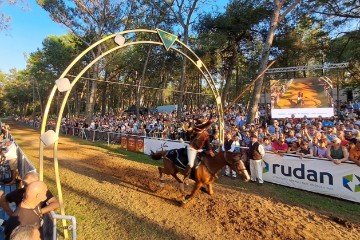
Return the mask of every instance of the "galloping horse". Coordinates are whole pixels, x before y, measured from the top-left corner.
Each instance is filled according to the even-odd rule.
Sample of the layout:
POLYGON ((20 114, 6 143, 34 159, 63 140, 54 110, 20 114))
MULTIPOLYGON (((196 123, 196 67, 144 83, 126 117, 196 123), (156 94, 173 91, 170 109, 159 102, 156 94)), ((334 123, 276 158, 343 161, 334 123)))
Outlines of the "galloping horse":
MULTIPOLYGON (((195 184, 191 194, 186 196, 183 204, 187 203, 196 194, 203 184, 207 185, 208 190, 208 194, 212 195, 213 193, 212 185, 217 177, 217 173, 226 165, 230 165, 230 168, 241 174, 245 181, 249 181, 250 179, 249 175, 246 169, 244 164, 241 160, 241 153, 225 152, 220 152, 215 154, 214 158, 208 155, 202 154, 200 164, 191 172, 190 178, 194 180, 195 184)), ((160 186, 163 186, 163 174, 172 175, 180 184, 180 189, 184 192, 184 181, 179 179, 176 173, 180 172, 184 176, 184 168, 178 166, 175 162, 179 162, 179 159, 175 159, 168 154, 169 151, 160 151, 155 153, 151 151, 151 158, 155 160, 163 159, 164 167, 158 167, 160 178, 160 186)), ((182 163, 183 166, 188 163, 182 163)), ((177 151, 175 150, 169 150, 172 151, 177 151)))

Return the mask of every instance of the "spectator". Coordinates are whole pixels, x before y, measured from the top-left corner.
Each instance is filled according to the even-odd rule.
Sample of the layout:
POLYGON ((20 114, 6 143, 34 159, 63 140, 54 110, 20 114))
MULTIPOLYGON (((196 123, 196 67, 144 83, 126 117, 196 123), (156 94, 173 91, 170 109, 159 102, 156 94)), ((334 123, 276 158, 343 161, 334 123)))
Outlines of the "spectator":
POLYGON ((258 142, 258 137, 255 135, 251 135, 250 140, 251 138, 251 142, 249 145, 248 155, 250 160, 250 162, 251 182, 256 182, 258 179, 258 184, 262 185, 263 184, 262 173, 262 158, 264 157, 265 153, 263 146, 258 142))
POLYGON ((285 140, 288 145, 290 145, 294 142, 298 140, 297 139, 295 135, 295 131, 294 130, 290 130, 289 133, 288 138, 285 139, 287 140, 285 140))
POLYGON ((279 124, 277 120, 275 120, 277 119, 273 120, 273 125, 270 125, 268 128, 269 133, 271 134, 276 132, 276 129, 280 129, 279 126, 279 124))
POLYGON ((288 145, 285 141, 284 137, 282 135, 277 141, 273 142, 272 147, 272 151, 277 154, 282 155, 287 152, 288 146, 288 145))
MULTIPOLYGON (((232 137, 231 133, 227 133, 226 137, 225 137, 223 146, 222 147, 222 151, 234 152, 235 146, 233 143, 234 141, 232 137)), ((236 178, 236 173, 233 169, 232 171, 228 165, 226 165, 225 168, 225 176, 230 176, 230 173, 233 178, 236 178)))
POLYGON ((288 148, 287 153, 290 154, 296 154, 300 147, 300 145, 298 141, 294 141, 296 142, 292 142, 288 148))
POLYGON ((337 138, 333 140, 331 145, 328 146, 326 155, 328 159, 332 161, 336 164, 339 164, 343 162, 348 160, 348 152, 345 146, 341 146, 341 140, 338 138, 337 138))
POLYGON ((220 143, 219 137, 219 133, 215 133, 213 136, 213 138, 211 142, 210 143, 211 148, 212 150, 217 152, 219 151, 220 143))
MULTIPOLYGON (((28 172, 24 177, 22 181, 23 185, 23 188, 17 189, 5 195, 3 191, 0 191, 0 205, 8 215, 8 216, 12 216, 13 215, 13 211, 11 209, 9 204, 13 202, 18 206, 19 206, 22 200, 28 185, 33 182, 39 181, 39 177, 38 173, 34 172, 28 172)), ((44 214, 48 213, 57 209, 60 205, 58 201, 52 194, 49 190, 46 193, 46 200, 42 203, 41 208, 41 213, 44 214)))
POLYGON ((11 180, 6 185, 16 184, 17 170, 17 148, 14 142, 9 139, 5 139, 4 141, 3 139, 3 146, 4 150, 1 153, 1 155, 5 157, 5 161, 7 161, 9 165, 11 172, 11 180))
POLYGON ((314 147, 313 154, 314 152, 314 156, 321 158, 325 158, 326 157, 327 147, 326 147, 328 143, 327 139, 320 139, 319 141, 319 145, 314 147))
POLYGON ((22 225, 24 226, 19 226, 14 229, 10 237, 10 240, 41 240, 40 236, 40 232, 39 230, 36 226, 32 225, 22 225))
POLYGON ((330 118, 325 118, 323 122, 322 123, 323 126, 326 127, 334 127, 334 122, 329 119, 330 118))
POLYGON ((230 148, 234 149, 233 152, 241 153, 240 152, 241 148, 239 147, 241 146, 239 141, 239 137, 236 135, 233 136, 233 141, 232 145, 234 145, 230 148))
POLYGON ((313 157, 313 151, 310 147, 308 142, 304 140, 303 140, 300 145, 300 147, 298 151, 297 152, 298 155, 300 155, 300 158, 309 157, 313 157))
POLYGON ((43 216, 40 209, 39 204, 46 200, 47 187, 45 183, 40 181, 36 181, 29 184, 26 189, 24 198, 11 217, 6 221, 5 226, 5 231, 6 239, 10 239, 10 236, 13 230, 18 226, 33 225, 40 229, 42 225, 43 220, 43 216))
POLYGON ((351 148, 350 151, 349 156, 349 160, 350 160, 356 163, 356 165, 360 166, 360 138, 357 138, 356 143, 356 145, 351 148))
POLYGON ((265 151, 272 151, 272 143, 269 137, 265 136, 262 140, 263 140, 263 144, 262 144, 265 151))
POLYGON ((350 141, 348 142, 356 143, 356 139, 353 135, 351 130, 345 130, 345 140, 350 141))

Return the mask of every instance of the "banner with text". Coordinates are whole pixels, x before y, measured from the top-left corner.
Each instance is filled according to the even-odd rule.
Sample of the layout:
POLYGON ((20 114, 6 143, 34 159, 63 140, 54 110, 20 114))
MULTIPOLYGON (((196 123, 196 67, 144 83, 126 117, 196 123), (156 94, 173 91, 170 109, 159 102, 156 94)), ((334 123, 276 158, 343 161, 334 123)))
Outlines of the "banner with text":
POLYGON ((271 182, 291 187, 345 199, 360 203, 360 167, 354 164, 348 163, 342 163, 337 165, 330 161, 307 158, 300 159, 299 157, 284 155, 283 157, 276 154, 266 153, 263 160, 263 177, 264 181, 271 182))
POLYGON ((150 155, 152 150, 153 152, 165 150, 177 149, 182 148, 188 145, 189 144, 178 142, 173 142, 168 140, 152 139, 146 139, 148 138, 144 139, 144 153, 148 155, 150 155))

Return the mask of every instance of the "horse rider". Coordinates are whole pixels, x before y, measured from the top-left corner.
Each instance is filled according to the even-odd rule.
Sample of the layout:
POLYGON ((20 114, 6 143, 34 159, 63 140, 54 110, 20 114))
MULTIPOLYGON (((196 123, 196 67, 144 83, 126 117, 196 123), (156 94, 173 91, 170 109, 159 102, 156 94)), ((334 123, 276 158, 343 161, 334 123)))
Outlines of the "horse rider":
POLYGON ((188 162, 188 164, 185 170, 185 174, 183 175, 188 176, 191 172, 191 170, 194 166, 195 161, 197 153, 202 151, 202 149, 205 145, 207 152, 210 156, 214 157, 215 155, 211 149, 209 140, 210 136, 207 130, 215 120, 200 119, 198 119, 196 124, 192 130, 191 129, 192 132, 190 138, 190 143, 187 148, 188 162))

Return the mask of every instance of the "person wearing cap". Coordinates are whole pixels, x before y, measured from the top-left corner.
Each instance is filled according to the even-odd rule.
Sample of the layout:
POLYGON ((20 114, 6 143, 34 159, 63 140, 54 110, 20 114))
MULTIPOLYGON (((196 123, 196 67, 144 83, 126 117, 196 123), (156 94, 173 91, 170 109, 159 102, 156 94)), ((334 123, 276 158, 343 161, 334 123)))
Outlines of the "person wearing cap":
POLYGON ((197 123, 192 130, 190 138, 190 142, 187 148, 188 162, 188 164, 184 172, 184 175, 188 177, 191 172, 191 170, 194 166, 195 161, 197 153, 198 152, 203 150, 201 149, 205 146, 209 155, 213 157, 215 155, 211 149, 210 142, 210 136, 207 130, 211 125, 214 122, 216 122, 216 120, 209 120, 201 118, 199 119, 198 119, 197 123))
POLYGON ((254 134, 253 133, 250 137, 251 141, 249 145, 248 154, 250 161, 251 182, 256 182, 258 179, 258 184, 263 184, 262 171, 262 159, 265 155, 265 151, 263 147, 258 141, 258 137, 254 134))
POLYGON ((360 166, 360 138, 357 138, 355 146, 350 149, 349 156, 349 160, 350 160, 356 163, 356 165, 360 166))
POLYGON ((14 142, 9 139, 5 139, 4 141, 3 139, 3 146, 4 150, 2 151, 1 152, 2 157, 3 156, 8 163, 11 171, 11 178, 10 182, 7 183, 7 185, 15 184, 16 183, 17 171, 17 148, 14 142))
POLYGON ((279 124, 277 120, 275 120, 277 119, 273 120, 273 125, 270 125, 268 128, 269 133, 272 134, 270 133, 275 133, 277 128, 281 129, 279 128, 279 124))
POLYGON ((331 145, 329 145, 327 149, 326 156, 329 160, 333 161, 335 164, 339 164, 343 162, 348 160, 349 155, 348 151, 345 146, 341 146, 341 140, 338 138, 336 138, 332 140, 331 145))

